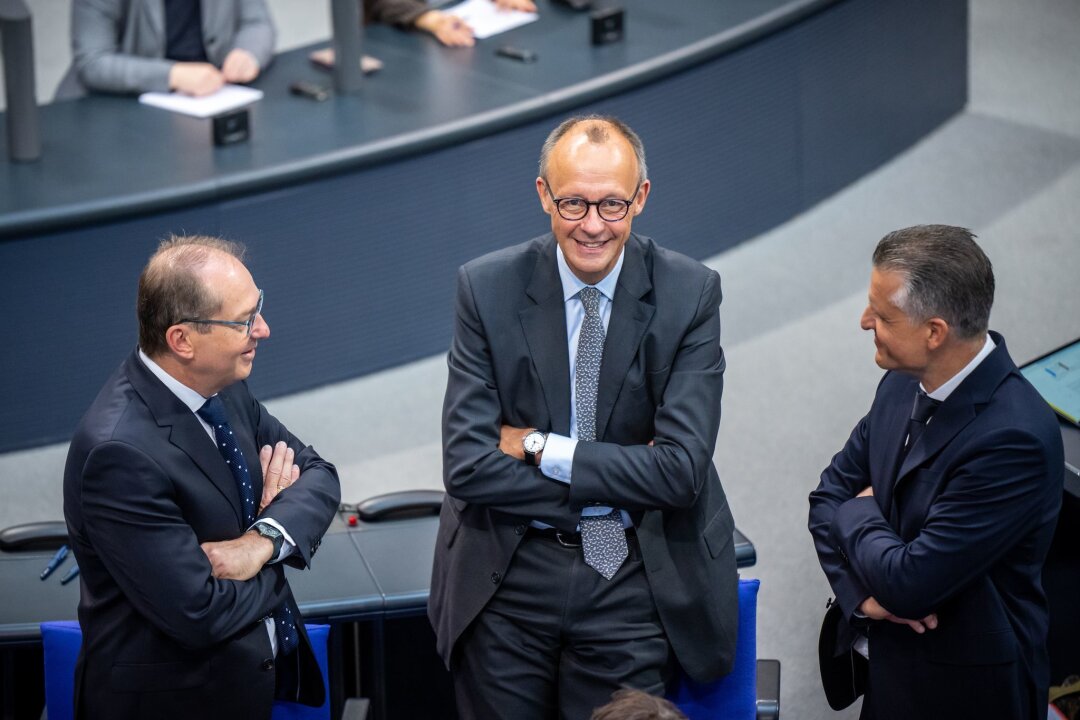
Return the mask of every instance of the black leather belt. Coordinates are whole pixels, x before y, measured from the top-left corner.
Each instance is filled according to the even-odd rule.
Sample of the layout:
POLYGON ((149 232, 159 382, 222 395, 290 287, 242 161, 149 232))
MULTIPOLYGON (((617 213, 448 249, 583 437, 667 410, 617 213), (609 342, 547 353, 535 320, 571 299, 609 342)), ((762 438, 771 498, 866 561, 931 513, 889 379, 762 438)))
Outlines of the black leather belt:
MULTIPOLYGON (((583 545, 580 532, 570 532, 559 530, 555 528, 538 528, 529 526, 526 533, 527 537, 539 538, 558 543, 564 547, 573 548, 579 548, 583 545)), ((636 534, 634 527, 624 529, 628 537, 634 537, 636 534)))

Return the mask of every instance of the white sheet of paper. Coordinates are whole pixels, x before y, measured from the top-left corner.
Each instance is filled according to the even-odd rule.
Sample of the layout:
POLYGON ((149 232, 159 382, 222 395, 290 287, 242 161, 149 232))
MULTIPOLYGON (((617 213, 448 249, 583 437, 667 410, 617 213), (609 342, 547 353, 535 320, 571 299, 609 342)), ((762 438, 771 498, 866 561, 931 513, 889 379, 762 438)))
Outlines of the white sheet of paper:
POLYGON ((466 0, 460 4, 444 9, 447 13, 456 16, 465 22, 471 27, 476 38, 483 39, 525 24, 536 21, 539 17, 537 13, 512 10, 505 10, 498 8, 492 0, 466 0))
POLYGON ((209 117, 252 104, 263 97, 263 91, 245 86, 226 84, 218 91, 210 95, 199 97, 194 97, 178 93, 144 93, 139 96, 140 103, 196 117, 209 117))

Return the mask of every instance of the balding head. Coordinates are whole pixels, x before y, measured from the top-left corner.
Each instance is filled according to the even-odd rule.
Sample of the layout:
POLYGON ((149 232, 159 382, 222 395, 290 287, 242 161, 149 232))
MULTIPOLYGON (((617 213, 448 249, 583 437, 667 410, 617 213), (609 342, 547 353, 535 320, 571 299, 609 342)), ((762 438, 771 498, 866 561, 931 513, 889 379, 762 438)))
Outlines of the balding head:
MULTIPOLYGON (((222 297, 204 281, 205 269, 216 261, 228 258, 241 260, 244 248, 236 243, 209 236, 173 236, 162 241, 140 276, 137 299, 137 314, 139 326, 139 346, 149 357, 158 357, 168 348, 165 335, 168 328, 184 318, 211 318, 221 307, 222 297)), ((209 332, 209 326, 196 327, 197 332, 209 332)))

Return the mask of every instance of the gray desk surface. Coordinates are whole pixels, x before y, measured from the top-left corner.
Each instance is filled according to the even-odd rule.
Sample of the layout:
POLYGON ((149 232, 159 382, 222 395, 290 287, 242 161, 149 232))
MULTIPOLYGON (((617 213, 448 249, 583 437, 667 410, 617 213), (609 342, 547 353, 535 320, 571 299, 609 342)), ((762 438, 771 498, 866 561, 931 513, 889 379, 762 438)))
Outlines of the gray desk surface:
MULTIPOLYGON (((310 569, 305 571, 287 570, 296 599, 305 618, 320 621, 360 620, 388 615, 422 613, 426 608, 438 518, 433 516, 361 525, 350 530, 338 519, 326 535, 310 569)), ((79 582, 60 585, 60 578, 72 565, 72 556, 45 582, 37 579, 52 552, 0 553, 0 645, 35 642, 40 636, 39 623, 46 620, 75 620, 79 594, 79 582)), ((754 564, 756 557, 752 543, 736 529, 736 555, 740 568, 754 564)))
POLYGON ((542 19, 466 49, 445 49, 424 34, 407 34, 386 26, 366 29, 365 52, 384 60, 385 69, 368 78, 359 94, 318 103, 289 95, 288 85, 298 79, 330 84, 330 77, 307 62, 309 47, 281 54, 255 84, 266 96, 251 109, 252 135, 250 141, 219 149, 210 143, 210 122, 139 105, 133 97, 95 96, 43 106, 40 111, 43 152, 39 162, 24 164, 6 162, 6 136, 0 136, 0 236, 26 234, 135 213, 177 207, 228 194, 250 192, 438 148, 520 124, 634 87, 723 54, 801 19, 837 0, 686 0, 667 4, 648 0, 626 0, 626 41, 597 48, 588 43, 588 15, 539 0, 542 19), (526 64, 494 56, 494 49, 504 42, 537 51, 538 62, 526 64))

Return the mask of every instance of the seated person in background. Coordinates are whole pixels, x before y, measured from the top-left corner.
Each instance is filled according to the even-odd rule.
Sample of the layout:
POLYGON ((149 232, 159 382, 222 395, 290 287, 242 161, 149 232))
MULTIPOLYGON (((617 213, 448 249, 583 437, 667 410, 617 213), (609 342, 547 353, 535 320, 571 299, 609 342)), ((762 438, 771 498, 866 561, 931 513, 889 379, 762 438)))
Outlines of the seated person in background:
POLYGON ((172 91, 198 96, 214 93, 226 83, 245 83, 253 81, 272 58, 276 32, 264 0, 73 0, 71 29, 73 64, 57 90, 56 100, 82 96, 87 90, 120 93, 165 92, 172 91))
POLYGON ((611 701, 593 711, 589 720, 687 720, 687 716, 682 713, 673 703, 663 698, 651 695, 639 690, 626 688, 614 692, 611 701))
MULTIPOLYGON (((364 5, 365 23, 378 23, 391 24, 403 28, 415 28, 432 34, 444 45, 454 47, 473 46, 475 42, 472 28, 459 18, 447 12, 432 8, 422 0, 365 0, 364 5)), ((499 8, 531 12, 537 11, 533 0, 492 0, 499 8)))

